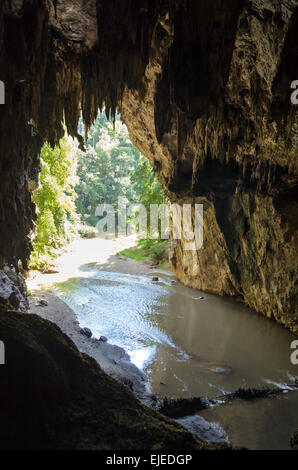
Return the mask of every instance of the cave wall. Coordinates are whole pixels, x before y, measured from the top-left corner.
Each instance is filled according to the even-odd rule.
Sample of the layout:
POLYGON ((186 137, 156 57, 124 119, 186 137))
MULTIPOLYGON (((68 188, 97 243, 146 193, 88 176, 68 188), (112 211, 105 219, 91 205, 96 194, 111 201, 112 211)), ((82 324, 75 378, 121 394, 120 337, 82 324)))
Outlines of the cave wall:
POLYGON ((51 144, 57 143, 64 133, 62 123, 64 119, 69 133, 78 138, 83 147, 83 138, 77 134, 77 126, 81 111, 87 130, 96 118, 99 110, 104 107, 107 115, 112 117, 120 106, 124 88, 143 90, 142 80, 149 57, 152 38, 157 20, 164 9, 163 2, 150 2, 146 0, 132 0, 101 2, 94 0, 59 1, 43 0, 7 0, 0 3, 0 79, 5 85, 5 105, 0 105, 0 172, 1 176, 0 197, 0 267, 7 263, 18 267, 20 260, 25 268, 31 249, 30 236, 34 226, 34 208, 30 195, 37 183, 40 169, 39 152, 44 141, 49 140, 51 144))
POLYGON ((185 239, 181 239, 170 249, 170 262, 177 277, 186 285, 221 295, 229 295, 243 301, 252 308, 298 332, 297 283, 297 185, 298 145, 297 108, 290 102, 291 82, 298 76, 297 57, 298 5, 296 1, 271 2, 260 1, 232 2, 228 11, 222 1, 206 2, 185 2, 179 6, 171 20, 171 28, 158 29, 153 41, 152 56, 145 73, 146 92, 141 102, 138 92, 126 89, 122 105, 122 115, 128 126, 133 142, 150 160, 171 201, 177 203, 204 204, 204 246, 198 251, 185 251, 185 239))
POLYGON ((40 148, 45 139, 56 144, 63 133, 62 119, 72 135, 77 137, 77 123, 81 111, 87 130, 102 107, 109 116, 120 110, 134 144, 149 158, 172 203, 199 202, 204 204, 204 247, 196 252, 185 251, 185 241, 180 239, 170 254, 172 267, 178 278, 185 284, 219 294, 236 296, 258 311, 279 321, 297 333, 297 146, 298 138, 297 107, 290 103, 291 81, 298 79, 297 58, 298 0, 231 0, 229 6, 222 0, 155 0, 95 1, 7 0, 0 3, 0 78, 6 86, 6 104, 0 106, 0 266, 25 267, 30 253, 35 213, 30 194, 38 182, 40 148))

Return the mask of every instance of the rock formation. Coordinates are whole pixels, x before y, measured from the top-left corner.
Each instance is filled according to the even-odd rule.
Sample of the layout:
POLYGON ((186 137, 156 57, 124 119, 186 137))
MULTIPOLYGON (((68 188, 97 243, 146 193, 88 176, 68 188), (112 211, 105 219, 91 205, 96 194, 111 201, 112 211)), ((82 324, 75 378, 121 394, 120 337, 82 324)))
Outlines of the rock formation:
MULTIPOLYGON (((204 204, 204 241, 202 250, 186 251, 184 238, 171 251, 171 264, 178 278, 188 285, 219 294, 240 297, 252 308, 298 332, 297 291, 297 151, 298 135, 297 106, 291 103, 291 82, 298 79, 297 60, 298 0, 231 0, 228 5, 222 0, 87 0, 3 0, 0 5, 0 79, 5 85, 5 104, 0 105, 0 265, 2 280, 10 271, 15 279, 20 268, 25 268, 30 254, 35 212, 30 195, 37 185, 40 168, 39 152, 45 139, 55 144, 63 134, 63 119, 70 134, 84 140, 76 132, 81 111, 87 131, 101 108, 111 117, 119 110, 135 144, 150 160, 171 201, 179 204, 196 202, 204 204)), ((20 431, 28 437, 23 446, 44 446, 45 442, 54 443, 53 429, 60 422, 61 443, 68 447, 109 448, 112 444, 99 431, 103 421, 93 421, 94 437, 70 434, 66 441, 61 436, 70 426, 90 422, 91 406, 100 392, 100 375, 119 399, 125 396, 128 404, 119 429, 129 435, 124 442, 119 434, 118 447, 133 446, 130 436, 149 436, 158 421, 162 428, 159 438, 170 449, 174 440, 168 436, 174 425, 141 408, 127 391, 106 377, 90 359, 79 355, 72 344, 52 325, 40 319, 9 312, 6 303, 1 312, 1 339, 14 342, 17 353, 30 361, 19 363, 26 370, 16 379, 17 356, 12 357, 15 368, 10 370, 10 384, 23 391, 14 409, 7 407, 6 421, 28 406, 28 414, 19 429, 10 428, 6 443, 10 447, 13 434, 20 444, 20 431), (52 414, 48 427, 38 435, 26 433, 34 397, 46 394, 33 423, 39 431, 46 403, 51 409, 53 397, 59 395, 70 404, 63 415, 52 414), (126 418, 142 424, 150 422, 147 435, 137 426, 130 430, 123 424, 126 418), (80 399, 89 395, 90 402, 81 417, 80 399), (46 374, 46 387, 38 382, 38 374, 46 374), (91 376, 95 384, 91 392, 86 391, 91 376), (75 372, 88 379, 79 384, 75 372), (25 381, 30 377, 33 385, 28 388, 25 381), (74 409, 78 412, 71 422, 74 409), (142 419, 135 418, 139 411, 142 419)), ((1 288, 0 296, 11 299, 16 309, 26 301, 12 286, 10 291, 1 288)), ((191 447, 198 444, 184 433, 182 439, 191 447)), ((1 389, 1 404, 10 390, 1 389)), ((157 443, 148 437, 151 447, 157 443)), ((1 430, 1 446, 4 438, 1 430)))
POLYGON ((185 239, 178 240, 177 246, 171 250, 170 261, 177 278, 187 285, 218 294, 240 297, 252 308, 298 332, 297 283, 297 227, 298 107, 290 104, 291 82, 298 76, 297 63, 298 50, 297 45, 298 11, 297 2, 269 2, 265 1, 233 2, 233 7, 226 9, 220 1, 212 2, 212 9, 204 1, 181 4, 171 22, 171 28, 160 28, 153 42, 153 52, 145 73, 145 92, 125 90, 122 106, 122 115, 128 126, 133 142, 149 159, 167 190, 170 201, 177 203, 204 204, 204 238, 202 250, 185 251, 185 239))
POLYGON ((184 249, 185 241, 181 239, 171 253, 171 264, 178 278, 188 285, 212 292, 241 298, 251 307, 297 331, 297 203, 295 198, 297 185, 297 106, 290 103, 291 82, 298 78, 297 51, 298 0, 233 0, 227 8, 222 0, 187 0, 103 2, 89 1, 6 1, 0 5, 0 47, 1 79, 6 85, 6 104, 0 106, 1 160, 0 214, 1 222, 0 265, 11 264, 17 268, 21 261, 25 268, 30 251, 30 235, 33 229, 34 209, 30 195, 38 180, 40 147, 45 139, 55 143, 63 134, 62 121, 64 117, 69 132, 77 137, 77 123, 81 110, 87 130, 102 107, 109 116, 120 110, 134 143, 149 158, 171 201, 204 204, 204 244, 201 250, 193 252, 184 249))

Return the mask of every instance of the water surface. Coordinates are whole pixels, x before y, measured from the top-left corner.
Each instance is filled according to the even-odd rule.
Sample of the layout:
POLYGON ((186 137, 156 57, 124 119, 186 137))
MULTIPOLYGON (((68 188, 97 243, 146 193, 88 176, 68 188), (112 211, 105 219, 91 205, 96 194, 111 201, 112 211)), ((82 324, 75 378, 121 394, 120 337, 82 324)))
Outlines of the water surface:
MULTIPOLYGON (((290 363, 290 343, 295 337, 281 326, 228 299, 211 295, 185 287, 179 283, 173 284, 173 276, 164 276, 155 284, 148 275, 135 275, 103 271, 90 264, 81 267, 81 276, 55 285, 55 291, 76 313, 81 326, 90 328, 95 336, 105 335, 111 343, 121 346, 130 354, 132 362, 145 371, 149 377, 152 392, 158 395, 179 397, 200 396, 214 397, 242 386, 258 386, 291 384, 298 375, 298 367, 290 363)), ((259 449, 289 449, 290 434, 298 427, 298 392, 291 392, 281 396, 249 403, 238 400, 228 405, 218 406, 200 413, 207 419, 219 422, 227 432, 233 444, 259 449)))

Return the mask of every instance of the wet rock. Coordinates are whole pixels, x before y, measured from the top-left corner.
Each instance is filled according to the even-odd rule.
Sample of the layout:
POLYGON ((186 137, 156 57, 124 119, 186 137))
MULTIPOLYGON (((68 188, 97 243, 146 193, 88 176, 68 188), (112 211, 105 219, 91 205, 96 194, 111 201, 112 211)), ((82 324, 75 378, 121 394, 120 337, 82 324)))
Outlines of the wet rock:
POLYGON ((26 286, 21 274, 17 273, 16 269, 8 266, 4 266, 3 270, 0 270, 0 295, 3 299, 7 299, 15 309, 25 312, 28 310, 28 306, 27 293, 26 286))
POLYGON ((103 342, 107 342, 108 341, 107 337, 106 337, 102 335, 101 337, 100 335, 99 341, 103 342))
POLYGON ((161 413, 169 417, 174 418, 178 418, 188 416, 200 410, 205 409, 209 407, 209 401, 205 400, 200 397, 180 398, 167 398, 167 397, 159 401, 158 410, 161 413))
POLYGON ((155 276, 153 276, 152 279, 153 282, 155 282, 159 281, 159 277, 155 276))
POLYGON ((9 297, 8 299, 11 305, 16 309, 18 309, 20 304, 20 299, 17 293, 16 292, 12 292, 9 297))
POLYGON ((92 331, 89 328, 85 327, 84 329, 83 327, 80 331, 81 334, 87 336, 89 339, 92 335, 92 331))
POLYGON ((187 416, 183 418, 177 419, 175 421, 180 424, 191 432, 196 435, 202 439, 207 441, 216 443, 221 442, 230 443, 227 435, 223 428, 218 424, 214 422, 209 422, 205 420, 205 419, 198 415, 193 416, 187 416))
POLYGON ((43 299, 39 299, 38 301, 37 299, 36 306, 40 307, 44 307, 48 306, 48 302, 43 299))

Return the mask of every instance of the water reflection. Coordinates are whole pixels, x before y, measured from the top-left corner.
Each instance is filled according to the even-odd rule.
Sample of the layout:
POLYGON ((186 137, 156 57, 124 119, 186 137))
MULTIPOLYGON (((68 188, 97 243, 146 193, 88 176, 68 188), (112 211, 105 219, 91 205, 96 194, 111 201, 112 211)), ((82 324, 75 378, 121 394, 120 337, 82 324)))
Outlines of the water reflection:
MULTIPOLYGON (((290 364, 290 344, 295 336, 279 325, 228 299, 199 293, 180 284, 171 285, 171 278, 163 278, 159 283, 153 283, 150 276, 131 275, 96 270, 96 264, 81 267, 81 276, 55 285, 56 292, 77 314, 81 326, 90 328, 96 338, 103 334, 112 343, 125 348, 134 363, 149 375, 152 391, 157 394, 171 396, 216 396, 225 391, 231 391, 243 385, 262 386, 272 383, 278 384, 292 382, 298 374, 298 367, 290 364), (199 300, 200 295, 205 299, 199 300)), ((234 436, 238 427, 242 427, 243 436, 259 426, 260 432, 267 432, 266 447, 275 446, 279 438, 286 447, 285 435, 289 436, 295 421, 298 429, 298 394, 294 392, 282 401, 269 400, 271 407, 266 406, 261 413, 257 404, 253 406, 241 403, 206 412, 212 414, 225 426, 230 426, 230 431, 234 436), (283 425, 283 436, 272 430, 270 425, 278 416, 283 425), (248 416, 245 426, 241 424, 241 408, 248 416), (283 417, 282 412, 289 415, 289 419, 283 417), (232 413, 234 417, 230 422, 228 417, 232 413), (258 420, 255 413, 259 414, 258 420)), ((246 438, 256 448, 264 443, 263 437, 246 438)), ((237 445, 248 445, 240 439, 242 444, 235 438, 237 445)))

